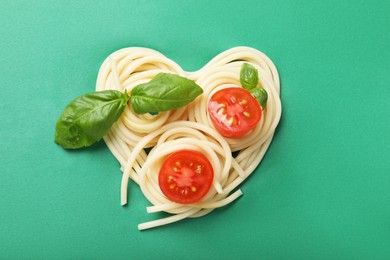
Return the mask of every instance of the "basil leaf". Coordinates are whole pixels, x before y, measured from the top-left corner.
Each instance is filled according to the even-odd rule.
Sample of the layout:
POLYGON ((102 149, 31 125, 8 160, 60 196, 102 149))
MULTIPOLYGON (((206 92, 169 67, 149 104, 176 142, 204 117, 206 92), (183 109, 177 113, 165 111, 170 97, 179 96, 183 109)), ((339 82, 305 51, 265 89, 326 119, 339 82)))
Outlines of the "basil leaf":
POLYGON ((159 73, 148 83, 137 85, 131 92, 131 97, 130 101, 134 110, 137 114, 150 113, 158 113, 158 112, 176 109, 186 105, 192 101, 203 92, 202 88, 193 81, 177 75, 166 73, 159 73))
POLYGON ((64 148, 73 149, 89 146, 98 141, 103 137, 113 124, 121 115, 129 100, 129 96, 125 93, 114 90, 107 90, 103 91, 95 92, 80 96, 68 104, 56 124, 55 137, 55 142, 64 148))
POLYGON ((265 89, 257 87, 250 90, 249 90, 252 95, 257 99, 261 106, 263 110, 265 109, 268 98, 268 95, 265 89))
POLYGON ((245 63, 241 66, 240 75, 240 79, 241 85, 244 89, 249 90, 250 90, 253 88, 257 87, 258 82, 259 80, 258 75, 258 71, 253 65, 246 63, 245 63))

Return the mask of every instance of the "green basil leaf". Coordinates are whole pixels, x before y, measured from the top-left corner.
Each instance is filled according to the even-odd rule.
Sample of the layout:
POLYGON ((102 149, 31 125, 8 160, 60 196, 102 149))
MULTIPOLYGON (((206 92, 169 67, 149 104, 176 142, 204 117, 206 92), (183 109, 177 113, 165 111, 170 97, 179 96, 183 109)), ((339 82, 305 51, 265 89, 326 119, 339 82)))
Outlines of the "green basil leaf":
POLYGON ((268 95, 265 89, 257 87, 250 90, 249 90, 252 95, 257 99, 261 106, 263 110, 265 109, 268 98, 268 95))
POLYGON ((131 97, 130 101, 134 110, 137 114, 150 113, 156 113, 169 110, 177 109, 186 105, 195 99, 199 95, 203 93, 203 89, 193 81, 189 79, 177 75, 166 73, 159 73, 148 83, 137 85, 131 92, 131 97))
POLYGON ((246 63, 244 63, 241 68, 240 73, 240 79, 241 85, 244 89, 249 90, 250 90, 253 88, 257 87, 259 79, 258 76, 258 71, 253 65, 246 63))
POLYGON ((125 93, 114 90, 107 90, 103 91, 95 92, 80 96, 68 104, 56 124, 55 137, 55 142, 64 148, 73 149, 89 146, 98 141, 104 136, 113 124, 121 115, 129 100, 129 96, 125 93))

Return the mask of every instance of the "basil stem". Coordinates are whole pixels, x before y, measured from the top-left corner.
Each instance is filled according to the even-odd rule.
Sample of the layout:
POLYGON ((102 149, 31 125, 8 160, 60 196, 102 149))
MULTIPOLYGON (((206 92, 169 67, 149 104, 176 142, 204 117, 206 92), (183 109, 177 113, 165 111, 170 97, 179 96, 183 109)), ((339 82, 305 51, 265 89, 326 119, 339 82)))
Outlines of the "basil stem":
POLYGON ((193 81, 183 77, 174 74, 164 73, 158 73, 151 81, 147 83, 136 86, 131 92, 131 97, 130 101, 134 110, 137 114, 150 113, 155 113, 170 110, 177 109, 186 105, 192 101, 199 95, 203 93, 203 89, 193 81))
POLYGON ((114 90, 106 90, 104 91, 94 92, 80 96, 68 104, 56 124, 55 138, 55 142, 64 148, 73 149, 89 146, 98 141, 104 136, 113 124, 120 116, 124 110, 129 100, 129 96, 125 93, 114 90))

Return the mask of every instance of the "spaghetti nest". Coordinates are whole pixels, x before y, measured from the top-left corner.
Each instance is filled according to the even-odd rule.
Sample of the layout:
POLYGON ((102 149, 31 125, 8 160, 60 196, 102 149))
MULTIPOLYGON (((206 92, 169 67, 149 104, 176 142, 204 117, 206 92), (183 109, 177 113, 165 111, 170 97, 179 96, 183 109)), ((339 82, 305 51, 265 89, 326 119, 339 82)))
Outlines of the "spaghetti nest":
POLYGON ((112 89, 129 92, 138 85, 149 81, 160 72, 171 73, 192 79, 203 88, 203 94, 187 106, 173 111, 161 112, 156 115, 146 114, 139 115, 134 112, 129 104, 123 114, 106 135, 104 139, 111 152, 120 163, 122 172, 121 197, 122 206, 127 203, 127 191, 129 178, 139 185, 144 195, 153 205, 147 208, 148 213, 162 211, 173 214, 168 217, 140 224, 137 228, 141 230, 171 223, 189 217, 201 217, 216 208, 221 207, 233 201, 243 193, 237 188, 256 168, 265 154, 271 142, 281 115, 280 84, 278 73, 274 64, 266 55, 255 49, 247 47, 236 47, 223 52, 214 58, 202 68, 195 72, 187 72, 174 62, 157 51, 145 48, 132 47, 118 50, 111 54, 103 63, 99 71, 96 88, 97 91, 112 89), (215 129, 208 115, 207 105, 212 95, 219 90, 240 85, 240 68, 244 62, 252 65, 258 70, 260 85, 267 91, 268 101, 260 122, 251 132, 241 137, 233 138, 227 138, 220 135, 215 129), (198 202, 193 204, 183 204, 175 203, 167 199, 161 191, 158 184, 158 174, 164 158, 173 152, 182 149, 188 149, 198 151, 205 155, 210 161, 215 173, 213 184, 207 195, 198 202))

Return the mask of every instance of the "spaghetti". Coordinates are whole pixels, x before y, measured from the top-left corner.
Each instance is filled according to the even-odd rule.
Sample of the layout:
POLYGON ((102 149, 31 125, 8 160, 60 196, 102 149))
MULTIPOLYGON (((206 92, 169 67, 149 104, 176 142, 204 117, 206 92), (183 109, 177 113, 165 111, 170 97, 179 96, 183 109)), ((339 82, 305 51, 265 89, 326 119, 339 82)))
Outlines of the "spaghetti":
POLYGON ((255 49, 247 47, 235 47, 219 54, 198 71, 194 72, 187 72, 174 62, 158 52, 147 48, 132 47, 118 50, 113 53, 103 62, 98 75, 96 89, 98 91, 112 89, 129 92, 136 86, 149 81, 160 72, 172 73, 194 80, 205 91, 196 100, 185 107, 171 111, 161 112, 156 115, 147 114, 139 115, 132 110, 131 105, 127 106, 123 114, 106 135, 104 139, 111 152, 120 163, 122 172, 121 197, 121 205, 127 204, 127 191, 129 178, 139 185, 144 195, 153 205, 147 208, 148 213, 162 211, 173 214, 169 217, 140 224, 138 228, 142 230, 174 222, 189 217, 201 217, 216 208, 221 207, 233 201, 243 193, 236 188, 253 172, 264 156, 271 142, 281 115, 280 84, 278 73, 272 61, 263 53, 255 49), (259 75, 259 84, 267 91, 268 101, 261 120, 257 126, 249 133, 239 138, 227 138, 220 135, 215 129, 208 115, 207 104, 213 94, 221 89, 240 85, 240 68, 244 62, 249 63, 257 68, 259 75), (158 173, 164 158, 171 153, 183 149, 187 149, 201 152, 210 160, 215 174, 212 186, 207 195, 197 202, 192 204, 183 204, 175 203, 167 199, 160 190, 158 182, 158 173), (150 152, 146 153, 145 148, 149 148, 150 152))

